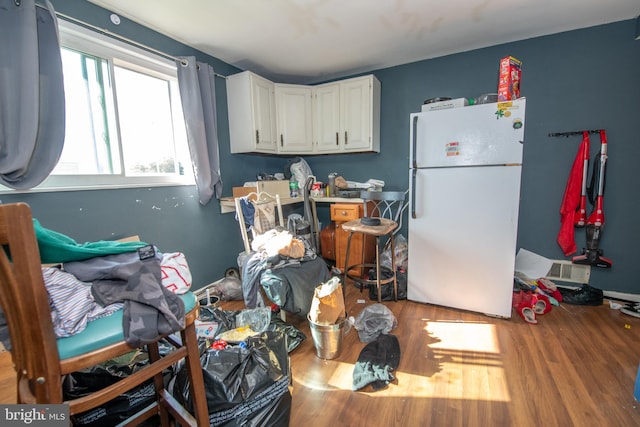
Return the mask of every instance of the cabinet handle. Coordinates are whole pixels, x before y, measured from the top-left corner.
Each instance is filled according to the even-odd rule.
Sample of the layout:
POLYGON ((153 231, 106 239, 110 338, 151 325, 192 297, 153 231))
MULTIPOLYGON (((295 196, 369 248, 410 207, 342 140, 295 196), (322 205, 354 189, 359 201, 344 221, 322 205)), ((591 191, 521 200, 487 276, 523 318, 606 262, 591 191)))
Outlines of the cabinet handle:
POLYGON ((341 214, 342 216, 346 216, 347 215, 346 211, 342 211, 341 214))
POLYGON ((256 130, 256 144, 259 144, 259 130, 256 130))
POLYGON ((281 147, 283 147, 283 134, 280 135, 281 147))
POLYGON ((340 145, 339 144, 339 132, 336 132, 336 146, 340 145))
POLYGON ((346 145, 348 144, 347 131, 345 131, 345 138, 344 136, 345 141, 345 145, 346 145))

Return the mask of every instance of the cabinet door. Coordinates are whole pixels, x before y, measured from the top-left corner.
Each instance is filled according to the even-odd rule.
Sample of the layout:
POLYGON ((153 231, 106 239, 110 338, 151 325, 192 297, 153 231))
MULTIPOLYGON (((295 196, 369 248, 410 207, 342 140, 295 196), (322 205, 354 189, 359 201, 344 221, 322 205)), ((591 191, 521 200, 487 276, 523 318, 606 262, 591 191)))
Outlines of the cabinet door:
POLYGON ((340 87, 339 83, 331 83, 322 85, 314 88, 314 124, 313 129, 314 133, 315 149, 316 152, 337 152, 341 150, 340 125, 340 87))
POLYGON ((256 151, 265 152, 276 152, 276 147, 275 108, 274 87, 273 83, 256 75, 251 76, 253 119, 255 130, 256 151))
POLYGON ((341 83, 341 133, 340 137, 343 138, 343 151, 359 151, 366 150, 371 148, 372 126, 372 86, 370 77, 350 79, 341 83))
POLYGON ((291 85, 285 85, 275 84, 276 102, 277 130, 277 136, 278 152, 283 153, 311 153, 313 149, 312 132, 312 122, 311 89, 309 86, 291 85))

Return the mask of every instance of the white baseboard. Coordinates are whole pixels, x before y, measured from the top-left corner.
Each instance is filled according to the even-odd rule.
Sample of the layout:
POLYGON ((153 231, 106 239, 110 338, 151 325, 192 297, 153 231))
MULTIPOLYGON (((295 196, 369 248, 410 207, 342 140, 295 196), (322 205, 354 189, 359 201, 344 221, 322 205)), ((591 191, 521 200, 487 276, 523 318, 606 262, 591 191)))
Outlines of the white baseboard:
POLYGON ((617 300, 629 301, 636 302, 640 302, 640 295, 636 294, 632 294, 616 292, 612 291, 603 291, 604 297, 606 297, 617 300))

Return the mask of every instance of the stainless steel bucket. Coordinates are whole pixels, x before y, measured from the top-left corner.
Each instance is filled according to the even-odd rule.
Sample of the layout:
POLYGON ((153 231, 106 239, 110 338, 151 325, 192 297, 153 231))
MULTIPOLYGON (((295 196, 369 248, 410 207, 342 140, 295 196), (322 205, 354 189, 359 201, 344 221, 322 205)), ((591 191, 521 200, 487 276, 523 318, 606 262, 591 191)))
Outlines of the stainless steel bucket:
POLYGON ((313 340, 316 350, 317 357, 324 359, 333 359, 338 357, 341 351, 344 332, 344 327, 347 320, 345 319, 336 324, 323 325, 321 324, 316 324, 309 320, 310 327, 313 340))

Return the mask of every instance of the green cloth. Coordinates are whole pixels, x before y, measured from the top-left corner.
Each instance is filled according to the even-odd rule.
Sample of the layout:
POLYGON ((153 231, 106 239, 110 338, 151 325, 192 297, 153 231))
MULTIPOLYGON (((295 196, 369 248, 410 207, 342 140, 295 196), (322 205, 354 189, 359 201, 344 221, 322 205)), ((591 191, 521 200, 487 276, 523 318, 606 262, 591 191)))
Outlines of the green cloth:
POLYGON ((61 263, 73 261, 81 261, 95 257, 136 251, 138 248, 148 245, 144 242, 130 242, 104 241, 88 242, 80 244, 71 238, 62 234, 45 228, 41 226, 37 219, 33 219, 34 228, 39 248, 42 263, 61 263))

